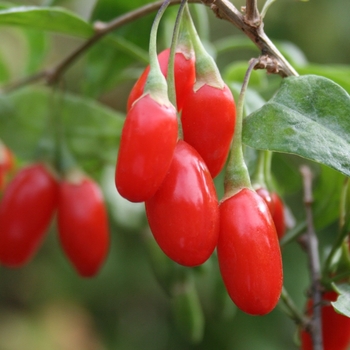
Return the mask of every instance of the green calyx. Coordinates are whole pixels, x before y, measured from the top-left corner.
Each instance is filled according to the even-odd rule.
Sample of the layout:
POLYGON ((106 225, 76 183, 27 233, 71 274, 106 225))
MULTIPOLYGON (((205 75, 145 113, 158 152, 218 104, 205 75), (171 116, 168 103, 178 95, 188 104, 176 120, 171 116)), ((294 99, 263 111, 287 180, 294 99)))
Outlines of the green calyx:
POLYGON ((190 35, 185 25, 181 22, 176 45, 175 50, 176 54, 178 52, 182 53, 187 60, 191 59, 191 58, 195 57, 195 54, 190 35))
POLYGON ((159 67, 159 71, 156 69, 152 69, 152 65, 145 85, 143 96, 139 97, 141 98, 146 95, 150 95, 152 99, 161 105, 168 106, 168 107, 172 105, 168 97, 168 93, 167 82, 159 67))
POLYGON ((191 17, 191 15, 187 5, 183 17, 184 26, 186 27, 192 42, 196 58, 196 81, 194 87, 194 91, 198 91, 204 84, 220 89, 224 89, 224 82, 222 78, 218 68, 213 58, 209 54, 204 47, 199 37, 191 17))
POLYGON ((154 20, 151 31, 150 38, 149 49, 150 67, 150 71, 145 85, 144 92, 143 96, 149 94, 153 100, 157 102, 161 105, 169 106, 172 105, 168 97, 168 91, 167 82, 161 71, 157 55, 157 34, 160 21, 164 13, 170 2, 170 0, 166 0, 161 7, 158 12, 154 20))

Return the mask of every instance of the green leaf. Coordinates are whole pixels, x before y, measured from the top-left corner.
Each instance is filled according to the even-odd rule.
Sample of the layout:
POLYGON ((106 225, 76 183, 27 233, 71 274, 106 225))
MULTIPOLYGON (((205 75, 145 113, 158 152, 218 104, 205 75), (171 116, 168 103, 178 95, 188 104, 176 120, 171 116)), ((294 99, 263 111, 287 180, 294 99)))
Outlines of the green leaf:
POLYGON ((335 302, 331 302, 331 303, 336 311, 341 314, 345 316, 350 317, 350 285, 346 284, 342 284, 340 285, 335 285, 336 291, 340 294, 335 302))
MULTIPOLYGON (((118 16, 125 15, 128 11, 132 11, 147 4, 146 0, 130 0, 126 1, 104 0, 98 0, 91 17, 91 21, 96 21, 96 20, 108 22, 118 16)), ((136 22, 125 25, 118 29, 118 35, 141 47, 145 50, 148 50, 149 40, 149 35, 150 31, 156 11, 154 13, 139 19, 137 21, 137 25, 135 25, 136 22), (143 31, 139 31, 141 27, 143 31)))
POLYGON ((88 77, 82 81, 82 91, 89 96, 94 97, 99 96, 115 87, 119 81, 127 78, 125 73, 127 68, 134 61, 141 61, 145 63, 144 66, 148 63, 148 53, 122 37, 112 35, 105 38, 91 48, 87 56, 84 76, 88 77))
POLYGON ((94 31, 92 25, 88 23, 81 18, 77 16, 72 12, 58 7, 49 7, 22 6, 6 9, 0 11, 0 25, 18 25, 36 29, 72 35, 86 38, 93 35, 94 31))
POLYGON ((121 131, 124 119, 122 115, 108 108, 93 100, 66 93, 59 100, 59 104, 53 102, 52 90, 45 88, 27 88, 15 92, 0 99, 0 137, 21 159, 32 160, 39 140, 47 129, 47 120, 49 115, 54 113, 62 118, 66 130, 67 142, 75 156, 82 166, 90 169, 101 168, 100 164, 106 162, 115 163, 121 131))
POLYGON ((9 2, 4 1, 0 1, 0 10, 9 8, 14 6, 15 5, 9 2))
POLYGON ((314 192, 313 190, 314 203, 313 207, 314 221, 317 230, 325 227, 335 221, 339 218, 339 204, 344 181, 344 175, 326 166, 322 166, 320 173, 314 184, 314 192))
POLYGON ((318 76, 309 75, 297 77, 291 77, 284 79, 279 90, 274 97, 265 104, 262 108, 248 116, 244 121, 243 138, 244 143, 251 147, 258 149, 266 149, 278 152, 289 153, 326 165, 350 176, 350 98, 347 92, 331 80, 318 76))
POLYGON ((350 65, 346 65, 336 64, 333 65, 317 64, 312 63, 298 67, 296 67, 297 71, 301 75, 311 74, 318 75, 328 78, 332 80, 343 87, 350 94, 350 65))
POLYGON ((29 51, 27 64, 26 71, 27 74, 33 73, 39 70, 42 66, 44 60, 48 52, 48 47, 49 47, 47 38, 47 34, 45 32, 36 30, 27 29, 22 31, 26 38, 29 51))

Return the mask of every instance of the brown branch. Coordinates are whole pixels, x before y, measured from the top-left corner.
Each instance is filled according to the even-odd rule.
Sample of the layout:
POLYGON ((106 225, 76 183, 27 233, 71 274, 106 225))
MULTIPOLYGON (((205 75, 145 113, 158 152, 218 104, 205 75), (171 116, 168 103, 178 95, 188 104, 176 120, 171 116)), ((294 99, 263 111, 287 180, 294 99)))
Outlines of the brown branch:
POLYGON ((260 26, 261 22, 260 14, 259 13, 257 4, 257 0, 246 0, 245 15, 245 22, 249 25, 255 27, 256 27, 260 26))
MULTIPOLYGON (((153 12, 159 9, 164 2, 161 0, 143 6, 118 17, 109 22, 105 23, 97 21, 94 25, 95 30, 95 34, 86 41, 55 66, 49 69, 47 69, 8 85, 0 89, 0 93, 7 93, 30 83, 37 82, 41 80, 45 80, 47 84, 51 85, 55 84, 72 64, 84 53, 97 42, 105 36, 116 29, 128 23, 132 22, 153 12)), ((171 5, 181 4, 181 0, 172 0, 171 5)), ((191 3, 200 3, 200 0, 187 0, 191 3)))
MULTIPOLYGON (((245 33, 260 50, 262 55, 256 69, 265 69, 270 73, 277 73, 284 77, 292 75, 299 75, 283 56, 263 31, 263 24, 257 9, 256 0, 247 0, 246 16, 239 12, 233 4, 227 0, 187 0, 191 3, 202 3, 210 7, 218 17, 228 20, 245 33)), ((10 84, 0 89, 0 93, 6 93, 28 84, 44 80, 49 85, 55 84, 72 64, 84 53, 97 42, 109 33, 122 26, 138 19, 159 9, 164 1, 160 0, 146 5, 122 15, 107 23, 99 22, 95 22, 95 34, 86 41, 55 66, 10 84)), ((181 0, 171 0, 171 5, 181 4, 181 0)))
POLYGON ((321 271, 319 254, 318 249, 318 240, 314 229, 312 209, 313 198, 312 193, 312 180, 313 176, 309 167, 303 165, 300 169, 303 178, 304 190, 304 203, 306 212, 307 226, 307 231, 305 237, 306 248, 308 253, 309 265, 311 276, 311 289, 313 304, 313 310, 311 324, 308 330, 310 331, 314 350, 323 350, 322 327, 321 309, 322 305, 321 284, 321 271))
POLYGON ((213 10, 218 17, 229 21, 233 24, 252 40, 252 41, 260 50, 264 58, 264 61, 257 68, 267 69, 268 72, 273 73, 279 73, 282 77, 289 76, 298 76, 298 74, 295 70, 284 57, 267 36, 264 31, 262 21, 259 26, 252 25, 247 21, 245 16, 228 0, 203 0, 202 2, 213 10))

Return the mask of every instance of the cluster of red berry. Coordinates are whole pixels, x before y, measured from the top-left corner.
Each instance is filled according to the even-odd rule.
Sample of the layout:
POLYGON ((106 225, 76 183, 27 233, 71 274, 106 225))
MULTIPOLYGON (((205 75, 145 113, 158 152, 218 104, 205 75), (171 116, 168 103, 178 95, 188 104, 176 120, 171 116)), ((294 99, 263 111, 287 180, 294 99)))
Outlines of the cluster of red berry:
MULTIPOLYGON (((265 314, 271 311, 277 303, 282 289, 282 264, 279 244, 273 217, 278 223, 278 230, 282 236, 284 231, 283 204, 275 194, 268 205, 252 188, 241 187, 238 191, 227 191, 223 200, 219 204, 213 180, 222 170, 227 160, 236 125, 236 107, 231 91, 222 80, 214 61, 208 54, 196 49, 196 43, 193 51, 177 47, 174 59, 174 74, 177 109, 170 102, 167 95, 156 89, 162 84, 156 85, 154 81, 160 78, 147 67, 134 86, 129 96, 127 107, 128 111, 122 133, 116 169, 116 187, 123 197, 133 202, 145 202, 146 213, 153 236, 166 255, 179 264, 190 267, 202 264, 209 258, 216 248, 221 274, 229 295, 239 308, 250 314, 265 314)), ((168 48, 157 56, 162 76, 167 76, 170 52, 168 48)))
POLYGON ((79 274, 84 277, 89 277, 95 275, 106 257, 109 245, 109 235, 107 215, 101 191, 97 184, 85 175, 78 171, 74 171, 67 176, 60 179, 55 171, 44 163, 35 163, 21 169, 5 187, 0 203, 0 263, 8 267, 14 268, 23 266, 31 259, 38 250, 44 239, 46 233, 56 211, 59 237, 63 250, 79 274))

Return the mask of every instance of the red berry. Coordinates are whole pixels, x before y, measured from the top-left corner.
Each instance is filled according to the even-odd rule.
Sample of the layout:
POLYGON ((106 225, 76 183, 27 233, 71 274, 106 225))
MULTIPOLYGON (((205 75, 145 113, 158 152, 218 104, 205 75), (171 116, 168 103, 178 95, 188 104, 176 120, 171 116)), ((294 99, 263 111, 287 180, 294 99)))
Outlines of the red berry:
POLYGON ((150 66, 148 65, 134 85, 131 91, 130 92, 127 103, 127 112, 130 110, 133 104, 136 100, 142 96, 148 75, 150 70, 150 66))
POLYGON ((109 246, 109 234, 107 214, 101 191, 97 184, 92 180, 84 176, 73 182, 68 179, 61 182, 59 192, 59 199, 57 220, 58 224, 59 236, 62 247, 68 258, 81 276, 86 277, 94 276, 98 272, 106 257, 109 246))
MULTIPOLYGON (((321 313, 322 321, 322 333, 324 350, 347 350, 350 343, 350 318, 347 317, 336 312, 333 307, 329 302, 337 300, 337 294, 333 291, 323 293, 322 299, 325 303, 322 307, 321 313)), ((303 329, 301 332, 301 350, 312 350, 313 348, 310 334, 303 329)), ((312 316, 312 309, 313 303, 310 298, 307 303, 307 312, 308 316, 312 316)))
POLYGON ((213 182, 209 172, 204 162, 195 149, 180 139, 176 147, 173 160, 167 175, 162 185, 153 197, 146 201, 146 212, 151 230, 157 242, 166 255, 179 264, 187 266, 195 266, 204 263, 210 256, 214 250, 218 240, 219 218, 218 202, 213 182))
POLYGON ((152 197, 162 182, 169 168, 177 141, 178 127, 176 113, 175 109, 171 106, 161 105, 152 99, 150 95, 146 95, 135 103, 127 115, 122 133, 117 163, 115 180, 117 189, 122 196, 132 202, 142 202, 152 197))
POLYGON ((42 242, 57 205, 58 195, 58 185, 56 180, 49 170, 42 164, 35 164, 20 170, 6 188, 0 204, 0 262, 6 266, 11 267, 20 267, 29 261, 37 251, 42 242))
POLYGON ((277 234, 280 240, 284 235, 286 230, 285 218, 284 213, 284 206, 282 201, 280 197, 274 192, 271 193, 265 188, 262 187, 256 190, 260 197, 263 198, 268 206, 270 212, 275 225, 277 234))
MULTIPOLYGON (((193 85, 195 80, 195 60, 193 56, 186 58, 185 53, 178 51, 175 55, 175 65, 174 69, 175 79, 175 87, 176 91, 177 109, 180 111, 182 108, 184 101, 193 85)), ((130 93, 127 103, 127 111, 129 111, 133 103, 142 95, 144 91, 144 87, 147 79, 150 68, 151 67, 147 66, 143 73, 135 84, 130 93)), ((168 64, 170 52, 169 48, 160 53, 158 56, 158 60, 160 65, 161 70, 164 76, 167 77, 168 64)))
POLYGON ((273 199, 272 201, 272 197, 270 193, 266 188, 262 187, 261 187, 256 190, 256 191, 259 195, 262 199, 263 198, 267 205, 271 214, 272 216, 273 214, 275 209, 273 199))
POLYGON ((196 92, 192 88, 184 102, 181 117, 184 139, 187 142, 197 150, 207 165, 210 172, 213 178, 218 175, 224 166, 228 155, 235 127, 236 112, 235 103, 232 94, 226 85, 221 89, 205 84, 196 92))
POLYGON ((286 229, 285 218, 284 209, 284 205, 281 199, 276 193, 272 193, 271 195, 272 201, 274 205, 274 211, 272 215, 273 221, 274 221, 278 237, 280 239, 284 236, 286 229))
POLYGON ((220 205, 220 230, 217 250, 220 269, 223 280, 229 295, 236 305, 246 313, 254 315, 263 315, 268 313, 276 306, 282 289, 283 277, 281 254, 276 232, 272 219, 265 202, 255 191, 245 188, 234 195, 222 201, 220 205))

